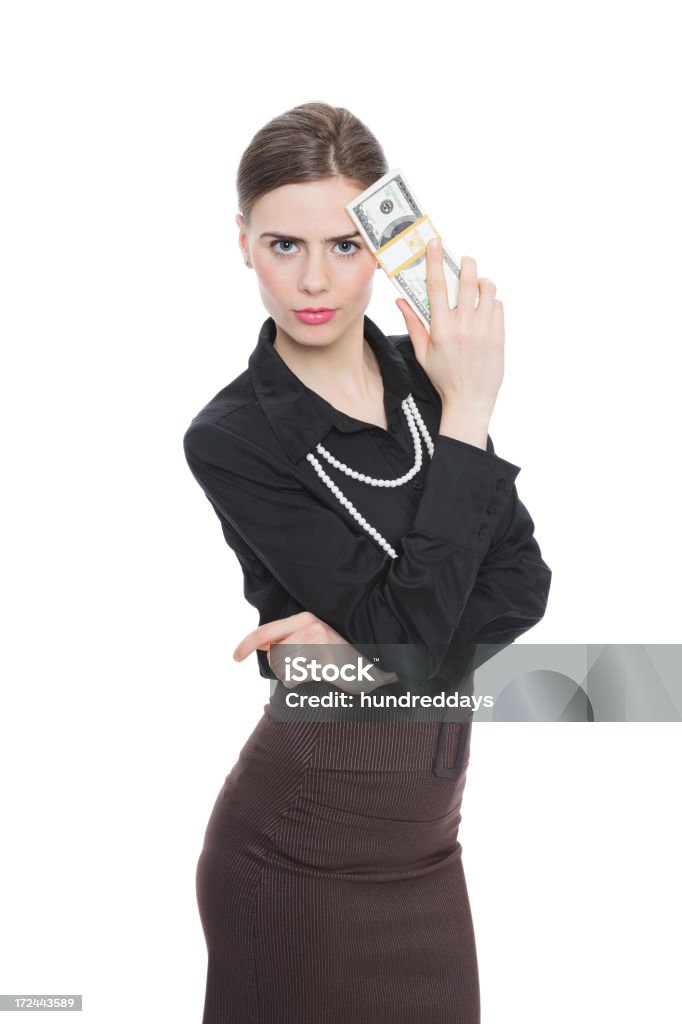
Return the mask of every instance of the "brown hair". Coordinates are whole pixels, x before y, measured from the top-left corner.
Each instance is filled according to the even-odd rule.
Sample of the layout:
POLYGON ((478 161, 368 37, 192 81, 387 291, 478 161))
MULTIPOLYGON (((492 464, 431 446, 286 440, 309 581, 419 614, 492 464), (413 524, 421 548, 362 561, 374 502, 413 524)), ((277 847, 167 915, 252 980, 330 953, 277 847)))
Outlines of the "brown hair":
POLYGON ((239 209, 247 227, 251 210, 256 200, 269 191, 287 184, 318 180, 332 176, 343 176, 356 183, 362 191, 387 172, 388 164, 381 145, 365 124, 344 107, 334 107, 322 102, 308 102, 295 107, 273 118, 255 134, 241 157, 236 180, 239 209))

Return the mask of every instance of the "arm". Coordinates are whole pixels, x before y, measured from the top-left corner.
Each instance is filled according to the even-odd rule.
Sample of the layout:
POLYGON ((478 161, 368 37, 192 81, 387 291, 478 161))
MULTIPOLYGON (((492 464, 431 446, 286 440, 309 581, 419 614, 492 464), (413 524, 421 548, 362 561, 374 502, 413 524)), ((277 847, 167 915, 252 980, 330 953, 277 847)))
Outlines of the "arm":
MULTIPOLYGON (((490 440, 487 451, 441 433, 434 438, 435 449, 412 527, 403 538, 401 555, 392 561, 340 508, 330 507, 312 494, 298 478, 296 467, 274 457, 249 440, 232 432, 227 417, 219 424, 194 420, 183 437, 187 462, 219 517, 225 519, 298 604, 329 624, 366 656, 381 655, 382 668, 420 678, 433 678, 462 618, 506 509, 518 508, 512 497, 520 468, 494 454, 490 440), (379 647, 388 644, 388 654, 379 647)), ((480 619, 470 616, 468 629, 483 627, 480 619)), ((530 613, 522 609, 518 614, 528 623, 530 613)), ((489 573, 485 586, 490 587, 493 579, 489 573)))
POLYGON ((476 583, 457 626, 456 639, 467 644, 477 644, 472 668, 478 667, 539 622, 545 614, 551 585, 552 571, 543 559, 540 547, 534 535, 534 522, 514 487, 511 498, 507 504, 489 550, 480 567, 476 583))

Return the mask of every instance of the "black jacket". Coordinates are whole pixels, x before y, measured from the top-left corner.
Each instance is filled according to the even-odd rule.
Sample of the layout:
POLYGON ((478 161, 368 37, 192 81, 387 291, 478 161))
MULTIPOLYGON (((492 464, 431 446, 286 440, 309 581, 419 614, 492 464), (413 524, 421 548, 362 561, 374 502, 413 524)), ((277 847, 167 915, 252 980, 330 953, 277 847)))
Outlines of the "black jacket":
MULTIPOLYGON (((409 335, 387 336, 365 315, 364 334, 380 362, 389 431, 342 413, 300 381, 272 347, 277 327, 271 317, 264 322, 246 370, 214 396, 193 419, 183 438, 187 462, 220 520, 225 539, 242 564, 245 598, 260 611, 260 624, 307 609, 326 622, 367 657, 379 655, 381 667, 412 679, 441 680, 460 670, 462 650, 468 659, 477 644, 506 646, 540 620, 545 612, 552 576, 534 536, 534 522, 518 496, 515 481, 521 468, 495 454, 490 436, 485 450, 439 433, 441 406, 439 395, 416 360, 409 335), (318 456, 325 470, 360 512, 395 548, 399 556, 393 560, 358 523, 323 482, 305 456, 320 442, 347 466, 374 477, 397 478, 414 464, 413 440, 400 403, 411 392, 435 445, 432 459, 423 444, 423 463, 418 475, 398 488, 375 487, 353 479, 318 456)), ((257 651, 260 675, 274 678, 264 651, 257 651)))

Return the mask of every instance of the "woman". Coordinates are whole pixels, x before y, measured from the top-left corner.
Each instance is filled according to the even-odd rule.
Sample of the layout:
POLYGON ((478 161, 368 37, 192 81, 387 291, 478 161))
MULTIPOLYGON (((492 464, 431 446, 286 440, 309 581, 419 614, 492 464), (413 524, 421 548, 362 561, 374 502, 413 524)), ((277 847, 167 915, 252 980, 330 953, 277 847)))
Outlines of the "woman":
MULTIPOLYGON (((457 308, 449 310, 441 254, 432 248, 426 256, 432 319, 428 333, 405 301, 397 299, 408 333, 388 338, 366 315, 377 264, 345 210, 345 205, 388 170, 382 149, 367 127, 345 109, 310 102, 275 118, 256 134, 242 156, 237 177, 239 242, 246 265, 255 271, 267 317, 245 371, 223 389, 195 416, 183 439, 188 462, 220 520, 225 538, 242 564, 245 596, 260 612, 260 624, 234 650, 237 661, 256 651, 260 674, 274 679, 267 653, 273 644, 320 644, 320 651, 344 649, 377 665, 373 695, 421 687, 421 693, 470 683, 479 644, 509 644, 544 616, 551 576, 514 483, 521 468, 496 455, 487 430, 503 374, 504 312, 491 281, 477 277, 475 260, 463 256, 457 308)), ((197 868, 197 896, 209 954, 203 1024, 330 1024, 338 1022, 472 1024, 481 1018, 475 940, 457 833, 470 746, 470 720, 450 721, 442 709, 435 719, 344 721, 289 712, 286 696, 315 688, 353 691, 353 685, 279 683, 217 798, 197 868)))

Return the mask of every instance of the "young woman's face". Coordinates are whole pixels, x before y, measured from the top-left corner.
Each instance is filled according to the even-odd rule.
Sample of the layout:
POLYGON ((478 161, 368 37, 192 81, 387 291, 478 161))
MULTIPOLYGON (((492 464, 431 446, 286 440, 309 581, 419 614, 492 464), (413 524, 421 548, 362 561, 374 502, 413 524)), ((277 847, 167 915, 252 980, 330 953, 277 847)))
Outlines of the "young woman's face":
POLYGON ((255 270, 263 303, 279 328, 301 343, 329 343, 344 333, 362 317, 370 301, 374 274, 378 265, 344 207, 363 189, 341 176, 316 181, 285 185, 262 196, 253 206, 248 231, 244 230, 241 215, 235 217, 240 229, 239 244, 255 270), (334 310, 330 319, 308 322, 296 313, 308 309, 334 310))

